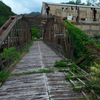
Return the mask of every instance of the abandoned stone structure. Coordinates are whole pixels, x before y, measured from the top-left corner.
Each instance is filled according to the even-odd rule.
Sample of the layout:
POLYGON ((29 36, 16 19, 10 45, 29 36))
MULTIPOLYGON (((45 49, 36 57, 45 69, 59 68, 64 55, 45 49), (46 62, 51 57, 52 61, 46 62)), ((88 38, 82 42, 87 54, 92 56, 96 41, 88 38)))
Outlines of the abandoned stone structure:
POLYGON ((41 10, 42 15, 52 15, 61 16, 59 17, 64 18, 72 22, 79 28, 86 32, 88 35, 92 36, 96 34, 96 35, 99 34, 100 34, 100 7, 87 6, 79 5, 65 4, 51 3, 43 2, 42 7, 42 12, 41 10))

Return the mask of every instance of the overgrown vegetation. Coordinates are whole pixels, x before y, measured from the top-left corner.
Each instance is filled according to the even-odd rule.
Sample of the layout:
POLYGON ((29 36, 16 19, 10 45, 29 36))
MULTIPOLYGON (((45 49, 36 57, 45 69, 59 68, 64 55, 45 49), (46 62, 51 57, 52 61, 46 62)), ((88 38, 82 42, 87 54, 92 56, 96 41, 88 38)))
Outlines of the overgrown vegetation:
POLYGON ((73 61, 75 62, 81 58, 83 56, 85 56, 85 58, 83 62, 79 64, 80 67, 88 71, 90 70, 90 66, 94 64, 94 62, 98 62, 100 61, 99 57, 100 58, 98 55, 100 55, 99 49, 100 51, 99 45, 94 41, 86 34, 81 30, 80 29, 76 27, 68 21, 67 20, 63 22, 65 23, 65 24, 68 29, 67 35, 68 33, 70 37, 71 36, 72 41, 74 44, 74 57, 73 61))
POLYGON ((65 24, 68 29, 68 33, 71 37, 72 41, 74 44, 74 48, 75 62, 77 60, 84 55, 88 54, 89 51, 88 50, 86 46, 88 44, 92 45, 96 43, 86 34, 81 30, 80 29, 76 27, 68 21, 66 19, 65 24))
MULTIPOLYGON (((84 86, 87 87, 89 90, 89 86, 91 89, 96 88, 94 89, 96 93, 97 92, 96 89, 97 88, 98 88, 97 90, 100 89, 100 44, 98 43, 100 43, 98 40, 97 42, 93 41, 90 37, 78 28, 76 27, 68 21, 65 21, 65 24, 68 30, 69 37, 70 35, 72 39, 72 41, 74 44, 74 57, 73 61, 75 62, 81 58, 81 57, 85 55, 85 59, 78 64, 80 67, 87 71, 91 74, 93 78, 89 81, 91 82, 88 82, 88 86, 84 86)), ((98 37, 97 35, 94 37, 98 37)), ((100 90, 99 91, 100 93, 100 90)))
MULTIPOLYGON (((6 61, 9 61, 9 64, 12 64, 13 62, 13 66, 10 68, 8 68, 8 71, 0 71, 0 82, 3 84, 6 80, 11 72, 15 67, 18 62, 18 59, 20 59, 24 56, 27 51, 28 53, 28 51, 30 47, 33 43, 33 41, 31 41, 26 45, 25 46, 21 53, 17 51, 15 47, 11 47, 7 49, 6 47, 0 55, 0 59, 1 57, 4 61, 8 62, 6 61)), ((5 67, 7 66, 5 65, 4 65, 5 67)), ((10 66, 11 65, 9 65, 9 66, 10 66)), ((1 67, 1 66, 0 65, 0 67, 1 67)))
POLYGON ((0 27, 10 18, 8 17, 15 15, 11 10, 11 8, 6 5, 2 2, 0 0, 0 27))
POLYGON ((28 72, 16 73, 10 74, 13 75, 23 75, 28 74, 41 73, 54 73, 54 70, 41 69, 38 70, 40 71, 34 71, 28 72))
POLYGON ((100 95, 100 85, 99 87, 100 81, 100 72, 98 75, 99 76, 98 80, 97 78, 98 77, 94 75, 97 75, 96 73, 94 74, 93 72, 92 74, 96 77, 92 78, 94 77, 90 77, 92 76, 88 74, 81 69, 80 70, 80 66, 79 68, 75 63, 66 62, 66 65, 62 67, 63 66, 58 65, 61 64, 63 63, 59 61, 60 62, 57 62, 54 64, 58 66, 55 67, 58 67, 60 72, 62 72, 66 73, 67 71, 66 78, 66 79, 70 81, 73 86, 73 90, 77 92, 79 92, 84 91, 87 95, 89 99, 90 100, 98 100, 97 97, 97 95, 100 95), (91 90, 95 92, 96 93, 92 93, 91 90))
POLYGON ((93 77, 90 83, 92 89, 94 89, 96 93, 97 92, 100 96, 100 64, 99 64, 95 62, 94 65, 91 66, 91 73, 90 73, 93 77), (92 83, 92 84, 91 85, 91 83, 92 83))

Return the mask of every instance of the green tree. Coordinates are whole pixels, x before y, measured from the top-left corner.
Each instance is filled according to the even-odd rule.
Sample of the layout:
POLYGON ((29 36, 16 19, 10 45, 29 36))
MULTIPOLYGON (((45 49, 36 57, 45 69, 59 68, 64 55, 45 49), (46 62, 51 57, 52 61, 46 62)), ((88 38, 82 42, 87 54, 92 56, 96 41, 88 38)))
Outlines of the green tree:
POLYGON ((32 38, 32 39, 36 38, 39 39, 39 34, 40 30, 37 28, 31 28, 32 38))
POLYGON ((76 0, 76 4, 81 4, 81 0, 76 0))
POLYGON ((100 7, 100 1, 99 3, 95 3, 95 5, 100 7))
POLYGON ((2 16, 0 16, 0 26, 2 26, 6 21, 6 19, 2 16))
POLYGON ((80 5, 87 5, 85 3, 81 3, 81 0, 76 0, 76 2, 72 1, 67 2, 63 2, 60 4, 74 4, 77 5, 75 4, 80 5))
POLYGON ((90 5, 94 6, 89 0, 85 1, 87 2, 86 5, 88 6, 92 6, 90 5))
POLYGON ((60 4, 76 4, 76 2, 72 1, 68 1, 70 2, 63 2, 60 4))
POLYGON ((11 16, 15 15, 11 10, 11 8, 3 3, 4 2, 0 1, 0 28, 10 17, 11 16))

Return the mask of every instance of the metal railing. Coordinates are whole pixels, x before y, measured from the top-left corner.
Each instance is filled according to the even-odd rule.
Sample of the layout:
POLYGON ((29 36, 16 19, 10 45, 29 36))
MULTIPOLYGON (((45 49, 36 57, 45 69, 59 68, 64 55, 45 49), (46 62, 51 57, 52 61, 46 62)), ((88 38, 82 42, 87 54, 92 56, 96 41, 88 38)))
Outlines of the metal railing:
MULTIPOLYGON (((15 47, 18 52, 22 52, 21 51, 26 43, 28 43, 31 39, 30 27, 27 21, 24 17, 24 15, 15 15, 17 16, 12 16, 0 29, 0 54, 2 53, 4 48, 6 48, 15 47)), ((0 58, 0 70, 2 70, 8 67, 8 65, 9 67, 11 63, 8 62, 10 62, 8 58, 8 60, 2 59, 1 55, 0 58)))

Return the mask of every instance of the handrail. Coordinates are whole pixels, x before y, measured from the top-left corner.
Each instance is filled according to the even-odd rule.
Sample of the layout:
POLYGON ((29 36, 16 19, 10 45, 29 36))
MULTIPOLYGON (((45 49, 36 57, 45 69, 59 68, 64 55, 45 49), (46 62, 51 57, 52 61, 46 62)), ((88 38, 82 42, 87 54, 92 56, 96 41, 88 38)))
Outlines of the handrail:
POLYGON ((23 15, 18 15, 10 17, 8 21, 0 28, 0 47, 2 43, 9 33, 12 28, 19 19, 23 18, 23 15))
POLYGON ((1 56, 4 51, 4 48, 7 48, 7 50, 12 47, 15 47, 16 49, 16 51, 21 52, 22 52, 24 47, 25 47, 26 44, 30 43, 31 38, 32 40, 31 36, 30 27, 27 20, 24 18, 24 15, 18 15, 10 17, 8 21, 0 28, 0 71, 3 70, 4 70, 8 69, 11 64, 13 63, 11 59, 8 59, 4 58, 1 56))

